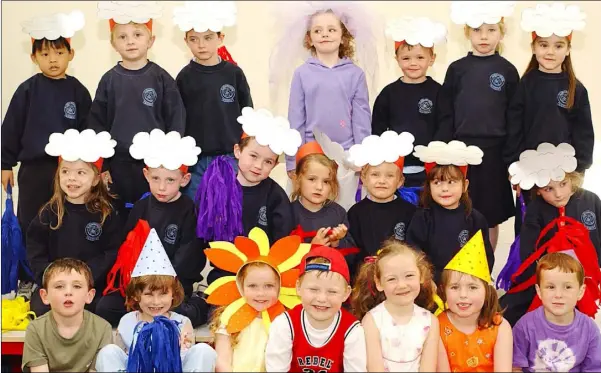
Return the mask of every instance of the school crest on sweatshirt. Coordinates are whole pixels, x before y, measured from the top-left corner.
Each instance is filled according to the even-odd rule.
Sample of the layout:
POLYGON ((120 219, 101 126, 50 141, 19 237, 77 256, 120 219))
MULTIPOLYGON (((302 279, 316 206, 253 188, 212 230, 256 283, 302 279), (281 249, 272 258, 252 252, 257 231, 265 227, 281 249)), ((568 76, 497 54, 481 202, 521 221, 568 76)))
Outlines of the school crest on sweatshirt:
POLYGON ((463 247, 467 242, 469 238, 469 231, 467 230, 463 230, 459 233, 458 237, 458 241, 460 245, 460 247, 463 247))
POLYGON ((230 103, 234 102, 236 91, 234 87, 232 85, 228 84, 224 84, 220 89, 220 93, 222 102, 229 103, 230 103))
POLYGON ((268 225, 267 221, 267 217, 266 206, 262 206, 259 210, 258 217, 258 224, 263 226, 267 226, 268 225))
POLYGON ((418 107, 419 113, 424 114, 430 114, 432 111, 433 106, 433 102, 428 98, 421 98, 418 103, 418 107))
POLYGON ((589 231, 592 231, 597 229, 596 224, 596 216, 594 212, 589 210, 587 210, 583 212, 581 216, 581 220, 582 222, 589 231))
POLYGON ((164 240, 167 243, 171 244, 175 244, 178 232, 178 226, 175 224, 170 224, 166 227, 165 231, 164 240))
POLYGON ((563 108, 567 108, 568 96, 568 92, 567 90, 563 90, 559 92, 557 96, 557 104, 558 106, 563 108))
POLYGON ((102 225, 96 222, 91 222, 86 225, 85 229, 86 239, 89 241, 98 241, 102 233, 102 225))
POLYGON ((394 235, 395 239, 402 241, 406 240, 405 239, 405 231, 406 227, 404 222, 400 222, 396 224, 394 228, 394 235))
POLYGON ((490 88, 496 91, 501 91, 503 87, 505 84, 505 78, 502 74, 498 73, 493 73, 492 75, 491 73, 489 80, 490 84, 490 88))
POLYGON ((70 101, 65 104, 64 109, 64 117, 68 119, 72 119, 72 120, 76 119, 77 110, 76 109, 76 104, 72 101, 70 101))
POLYGON ((145 88, 142 95, 144 105, 152 107, 157 99, 157 94, 154 88, 145 88))

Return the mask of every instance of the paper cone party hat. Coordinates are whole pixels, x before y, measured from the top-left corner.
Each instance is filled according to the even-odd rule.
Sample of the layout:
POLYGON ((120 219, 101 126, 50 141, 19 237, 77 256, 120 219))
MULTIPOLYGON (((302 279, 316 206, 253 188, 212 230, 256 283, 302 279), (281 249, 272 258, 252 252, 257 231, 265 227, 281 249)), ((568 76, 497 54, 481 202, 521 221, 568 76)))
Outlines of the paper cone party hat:
POLYGON ((149 275, 164 275, 176 277, 176 273, 166 252, 154 228, 150 232, 147 238, 131 276, 131 278, 149 275))
POLYGON ((485 246, 482 232, 480 229, 461 249, 445 267, 444 269, 457 271, 471 275, 481 279, 488 283, 492 283, 485 250, 485 246))

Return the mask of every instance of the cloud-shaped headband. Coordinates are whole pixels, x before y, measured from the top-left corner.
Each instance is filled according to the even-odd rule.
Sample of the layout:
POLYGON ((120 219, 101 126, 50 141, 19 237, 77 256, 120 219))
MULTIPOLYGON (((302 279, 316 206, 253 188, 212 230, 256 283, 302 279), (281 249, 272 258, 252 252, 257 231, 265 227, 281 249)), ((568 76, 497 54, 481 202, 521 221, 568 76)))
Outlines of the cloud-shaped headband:
POLYGON ((22 31, 30 35, 32 39, 39 40, 44 39, 51 40, 55 40, 61 37, 68 39, 74 36, 75 32, 81 30, 85 25, 85 20, 84 15, 80 10, 75 10, 67 14, 60 13, 44 16, 40 16, 32 18, 26 21, 22 22, 22 31))
POLYGON ((274 153, 279 155, 283 153, 289 156, 294 156, 301 144, 302 140, 298 131, 290 128, 290 124, 286 118, 280 116, 274 117, 272 113, 265 109, 261 109, 255 110, 249 106, 242 109, 241 115, 237 119, 246 135, 254 137, 257 142, 263 146, 268 146, 274 153))
POLYGON ((98 17, 101 19, 106 19, 110 21, 110 27, 113 28, 115 23, 120 24, 127 24, 131 22, 141 24, 147 24, 150 29, 152 28, 151 20, 159 18, 162 16, 162 8, 157 1, 98 1, 98 17))
POLYGON ((386 35, 395 41, 395 50, 403 42, 413 46, 419 44, 425 47, 432 47, 437 44, 446 42, 447 28, 441 23, 432 21, 426 17, 414 18, 405 17, 388 22, 386 30, 386 35))
POLYGON ((362 167, 368 164, 372 166, 377 166, 385 162, 397 164, 402 170, 405 156, 411 153, 413 149, 413 143, 415 139, 413 135, 407 132, 402 132, 400 135, 393 131, 385 131, 381 136, 371 135, 363 139, 362 143, 353 145, 349 150, 348 161, 358 167, 362 167))
POLYGON ((576 5, 566 5, 562 3, 555 3, 551 5, 545 4, 537 4, 535 8, 527 8, 522 13, 521 25, 522 29, 528 32, 532 32, 533 40, 537 36, 544 37, 548 37, 554 34, 558 36, 571 38, 571 33, 575 30, 582 30, 585 26, 586 14, 576 5))
POLYGON ((170 170, 175 170, 180 169, 184 172, 187 172, 188 166, 194 166, 198 161, 198 156, 201 152, 201 148, 197 146, 194 138, 187 136, 182 138, 178 132, 174 131, 165 134, 161 129, 154 129, 150 133, 142 132, 136 134, 129 149, 130 154, 134 159, 143 160, 148 167, 153 168, 163 167, 170 170))
POLYGON ((483 152, 479 147, 472 145, 468 146, 463 142, 454 140, 448 143, 438 141, 432 141, 426 146, 420 145, 416 146, 413 155, 421 160, 424 163, 427 173, 436 165, 453 165, 458 166, 465 175, 467 172, 467 165, 478 165, 482 163, 483 152))
POLYGON ((513 12, 515 7, 515 1, 453 1, 451 5, 451 20, 456 24, 463 25, 467 25, 472 28, 480 27, 483 24, 496 24, 500 22, 502 18, 510 16, 513 12))
POLYGON ((60 157, 64 160, 73 162, 79 160, 95 164, 98 169, 102 170, 102 160, 113 156, 115 152, 116 141, 111 139, 110 133, 104 131, 97 134, 93 129, 87 129, 81 132, 74 129, 69 129, 63 133, 54 133, 50 135, 48 144, 44 147, 47 155, 60 157))
POLYGON ((173 21, 182 31, 186 32, 192 30, 199 32, 204 32, 208 30, 216 32, 221 32, 223 28, 233 26, 236 22, 236 17, 237 9, 234 1, 185 1, 183 6, 177 7, 173 10, 173 21))
POLYGON ((561 143, 557 147, 549 143, 541 143, 536 150, 527 150, 521 153, 518 161, 511 164, 509 168, 509 172, 511 176, 511 183, 515 185, 519 184, 520 188, 527 190, 531 189, 535 185, 542 188, 546 186, 552 181, 561 181, 565 178, 565 174, 576 170, 577 165, 577 161, 575 157, 575 149, 570 145, 566 143, 561 143))

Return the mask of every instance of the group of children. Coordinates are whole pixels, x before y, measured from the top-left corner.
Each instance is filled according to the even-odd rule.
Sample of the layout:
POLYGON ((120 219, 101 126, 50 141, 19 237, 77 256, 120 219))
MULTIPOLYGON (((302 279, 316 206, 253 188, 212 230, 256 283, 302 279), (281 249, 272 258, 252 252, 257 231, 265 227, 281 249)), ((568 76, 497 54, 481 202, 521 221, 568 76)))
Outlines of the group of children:
MULTIPOLYGON (((601 237, 598 230, 601 199, 581 187, 583 173, 591 165, 594 134, 586 88, 574 76, 570 56, 572 31, 584 28, 584 15, 576 5, 541 5, 523 12, 521 26, 532 35, 532 59, 523 77, 498 53, 513 2, 453 2, 451 19, 464 27, 473 52, 450 65, 442 86, 426 75, 435 60, 434 45, 447 37, 444 25, 422 18, 397 20, 387 27, 403 76, 383 89, 370 112, 367 81, 374 76, 374 54, 367 54, 376 28, 358 4, 303 2, 288 26, 301 30, 299 45, 311 57, 293 73, 288 120, 253 108, 247 79, 223 46, 223 28, 235 24, 236 10, 233 2, 187 2, 174 10, 174 19, 194 57, 175 79, 146 56, 155 39, 151 22, 162 14, 157 2, 99 2, 99 18, 110 20, 111 44, 123 59, 101 78, 93 102, 84 86, 65 72, 74 54, 69 39, 85 25, 81 12, 41 17, 23 24, 32 39, 32 59, 42 71, 17 88, 2 126, 2 184, 14 184, 12 168, 20 161, 18 214, 35 283, 42 289, 33 293, 30 306, 39 318, 28 327, 22 365, 33 371, 146 371, 150 368, 165 371, 424 371, 601 370, 601 336, 593 320, 601 294, 601 237), (508 293, 499 300, 491 278, 499 224, 515 214, 520 235, 505 272, 508 293), (291 196, 268 176, 285 153, 291 196), (194 347, 193 328, 210 321, 215 350, 203 344, 194 347), (208 261, 211 265, 204 296, 194 290, 208 261), (527 205, 523 224, 520 209, 514 210, 511 184, 527 205), (361 58, 365 71, 352 61, 356 52, 361 58), (110 333, 109 324, 118 329, 114 345, 110 333)), ((288 54, 278 48, 293 44, 292 33, 282 33, 273 56, 288 54)))

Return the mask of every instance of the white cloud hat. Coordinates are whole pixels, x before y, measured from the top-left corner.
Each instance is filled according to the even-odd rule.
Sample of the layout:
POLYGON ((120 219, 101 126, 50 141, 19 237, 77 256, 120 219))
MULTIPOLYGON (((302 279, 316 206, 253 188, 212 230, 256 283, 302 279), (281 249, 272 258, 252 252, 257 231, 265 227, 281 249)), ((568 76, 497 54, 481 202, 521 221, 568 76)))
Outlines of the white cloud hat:
POLYGON ((434 45, 446 42, 447 29, 443 23, 435 22, 425 17, 413 18, 405 17, 388 21, 386 29, 386 35, 395 41, 395 50, 403 42, 413 46, 419 44, 425 47, 433 47, 434 45))
POLYGON ((535 8, 523 9, 521 23, 522 30, 533 33, 533 40, 537 35, 541 37, 548 37, 554 34, 561 37, 570 37, 574 30, 584 30, 586 15, 577 5, 566 5, 562 3, 553 3, 552 5, 546 4, 537 4, 535 8))
POLYGON ((505 17, 511 16, 515 7, 515 1, 452 1, 451 8, 451 20, 456 24, 463 25, 467 25, 472 28, 480 27, 483 24, 497 24, 505 17))
POLYGON ((162 17, 162 8, 157 1, 98 1, 98 12, 97 14, 100 19, 105 19, 111 22, 110 26, 112 30, 114 25, 112 22, 119 24, 127 24, 131 22, 141 24, 147 24, 151 30, 152 26, 151 20, 162 17))
POLYGON ((234 1, 185 1, 183 6, 174 8, 173 13, 173 21, 182 31, 186 32, 192 30, 199 32, 204 32, 208 30, 216 32, 221 32, 224 27, 230 27, 236 24, 237 9, 234 1))
POLYGON ((32 39, 39 40, 44 39, 51 40, 55 40, 61 37, 69 40, 77 31, 82 30, 85 25, 85 18, 83 13, 77 9, 68 13, 57 13, 50 15, 40 16, 34 17, 26 21, 22 22, 22 29, 25 33, 29 34, 32 39))
POLYGON ((437 165, 454 165, 458 167, 466 174, 468 165, 478 165, 482 163, 483 151, 478 147, 473 145, 467 146, 464 142, 453 140, 448 143, 437 141, 432 141, 426 146, 420 145, 416 146, 413 155, 418 158, 423 162, 427 172, 437 165))
POLYGON ((289 156, 294 156, 301 145, 302 140, 299 132, 290 128, 290 122, 285 118, 280 116, 274 117, 272 113, 265 109, 261 109, 255 110, 249 106, 242 109, 241 115, 237 119, 246 135, 254 137, 257 142, 263 146, 268 146, 274 153, 279 155, 283 153, 289 156))
POLYGON ((110 133, 105 131, 98 133, 91 129, 87 129, 81 132, 74 129, 69 129, 63 133, 54 133, 49 136, 49 142, 45 147, 45 151, 48 155, 60 157, 64 160, 73 162, 79 160, 95 164, 98 169, 102 170, 102 160, 113 156, 115 152, 116 141, 112 139, 110 133))
POLYGON ((405 156, 409 154, 413 151, 413 143, 415 139, 413 135, 407 132, 403 132, 399 134, 394 131, 385 131, 381 136, 371 135, 363 139, 362 143, 353 145, 349 150, 348 161, 356 167, 362 167, 366 165, 377 166, 385 162, 397 164, 402 170, 405 156))
POLYGON ((565 178, 565 174, 576 170, 577 165, 577 161, 575 157, 575 150, 570 144, 562 143, 557 146, 547 143, 541 143, 536 150, 527 150, 521 153, 518 161, 511 164, 509 168, 509 172, 511 176, 511 183, 515 185, 519 185, 521 189, 529 190, 535 185, 542 188, 546 186, 552 181, 561 181, 565 178))
POLYGON ((161 129, 154 129, 150 133, 146 132, 137 133, 132 140, 132 144, 129 149, 130 154, 134 159, 143 160, 148 167, 153 168, 163 167, 170 170, 182 169, 182 171, 187 172, 187 167, 195 165, 198 161, 198 157, 201 152, 201 148, 197 146, 194 138, 189 136, 182 137, 178 132, 172 131, 166 134, 161 129))

